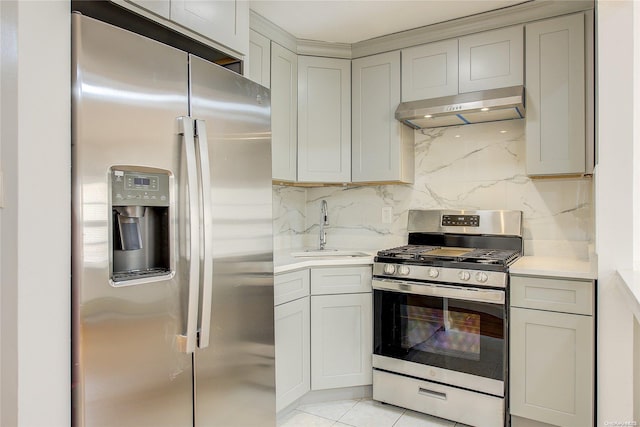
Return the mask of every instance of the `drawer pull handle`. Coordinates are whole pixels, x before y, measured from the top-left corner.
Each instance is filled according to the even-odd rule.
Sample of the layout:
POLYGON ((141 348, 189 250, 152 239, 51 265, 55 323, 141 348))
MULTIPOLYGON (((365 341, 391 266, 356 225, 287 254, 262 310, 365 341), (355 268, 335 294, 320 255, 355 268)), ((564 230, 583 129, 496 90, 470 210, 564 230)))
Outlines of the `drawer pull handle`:
POLYGON ((430 390, 420 387, 418 392, 419 394, 443 400, 447 400, 447 396, 446 393, 439 392, 431 390, 430 390))

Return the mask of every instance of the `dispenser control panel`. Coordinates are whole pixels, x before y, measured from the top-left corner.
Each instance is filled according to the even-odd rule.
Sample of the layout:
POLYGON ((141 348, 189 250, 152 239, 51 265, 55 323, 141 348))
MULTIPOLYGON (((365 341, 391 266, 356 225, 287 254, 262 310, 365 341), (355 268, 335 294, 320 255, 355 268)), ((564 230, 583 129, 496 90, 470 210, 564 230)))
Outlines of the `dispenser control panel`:
POLYGON ((125 185, 127 190, 136 190, 155 191, 159 191, 158 177, 154 176, 143 176, 131 174, 125 174, 125 185))
POLYGON ((169 192, 169 173, 153 173, 116 169, 111 170, 111 180, 112 206, 169 206, 170 197, 169 192))

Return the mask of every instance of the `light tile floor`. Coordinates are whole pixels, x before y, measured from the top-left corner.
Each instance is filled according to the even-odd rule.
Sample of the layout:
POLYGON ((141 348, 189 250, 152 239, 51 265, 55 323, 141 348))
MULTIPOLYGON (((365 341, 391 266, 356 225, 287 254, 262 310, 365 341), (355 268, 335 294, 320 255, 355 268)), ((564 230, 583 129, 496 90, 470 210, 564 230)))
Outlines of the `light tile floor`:
POLYGON ((291 412, 278 422, 278 427, 327 427, 331 426, 342 427, 348 426, 357 427, 469 427, 462 424, 427 415, 391 405, 384 404, 370 399, 356 399, 354 400, 344 400, 302 405, 291 412))

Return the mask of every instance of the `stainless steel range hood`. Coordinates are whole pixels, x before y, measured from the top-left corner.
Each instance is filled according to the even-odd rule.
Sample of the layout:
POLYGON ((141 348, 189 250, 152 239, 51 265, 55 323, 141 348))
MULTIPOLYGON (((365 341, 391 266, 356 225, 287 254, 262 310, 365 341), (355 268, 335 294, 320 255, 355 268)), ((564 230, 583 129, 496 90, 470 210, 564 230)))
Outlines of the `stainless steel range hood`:
POLYGON ((461 125, 485 122, 518 119, 525 117, 524 93, 524 86, 511 87, 474 92, 432 99, 414 101, 401 103, 398 107, 395 114, 396 119, 415 129, 461 125))

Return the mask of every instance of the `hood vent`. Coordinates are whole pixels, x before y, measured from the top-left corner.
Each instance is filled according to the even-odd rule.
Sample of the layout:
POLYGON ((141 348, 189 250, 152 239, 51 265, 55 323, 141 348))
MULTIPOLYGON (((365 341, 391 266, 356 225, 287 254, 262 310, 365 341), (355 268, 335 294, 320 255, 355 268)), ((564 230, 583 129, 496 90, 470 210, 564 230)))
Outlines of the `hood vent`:
POLYGON ((415 129, 462 125, 486 122, 525 118, 524 91, 524 86, 511 87, 473 92, 438 98, 400 103, 395 114, 396 119, 415 129))

